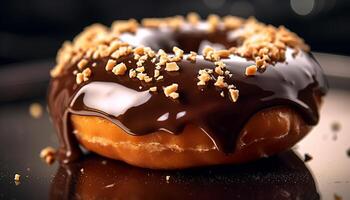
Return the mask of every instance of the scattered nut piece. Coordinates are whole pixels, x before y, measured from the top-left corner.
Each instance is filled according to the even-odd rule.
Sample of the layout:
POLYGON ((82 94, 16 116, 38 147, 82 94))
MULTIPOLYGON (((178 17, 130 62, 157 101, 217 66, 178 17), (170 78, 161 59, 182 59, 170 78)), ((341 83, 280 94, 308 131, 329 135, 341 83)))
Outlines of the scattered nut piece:
POLYGON ((229 93, 232 101, 235 102, 238 100, 239 94, 239 90, 235 89, 229 89, 229 93))
POLYGON ((137 67, 136 70, 138 72, 144 72, 145 70, 145 68, 143 67, 137 67))
POLYGON ((76 76, 76 82, 77 84, 81 84, 84 80, 84 77, 82 73, 77 73, 76 76))
POLYGON ((221 58, 228 58, 230 54, 230 51, 228 50, 219 50, 214 53, 216 54, 221 58))
POLYGON ((83 80, 86 81, 88 80, 92 73, 91 69, 89 68, 85 68, 87 69, 84 69, 82 73, 83 75, 83 80))
POLYGON ((168 86, 164 87, 164 93, 166 97, 170 97, 174 99, 178 98, 179 96, 179 94, 175 92, 178 90, 178 84, 174 83, 168 86))
POLYGON ((171 177, 167 175, 166 177, 166 181, 169 182, 170 178, 171 177))
POLYGON ((46 162, 46 163, 50 165, 55 162, 56 156, 56 150, 53 148, 49 146, 41 150, 40 154, 40 158, 46 162))
POLYGON ((154 77, 156 78, 160 75, 160 71, 157 69, 155 69, 154 72, 154 77))
POLYGON ((152 87, 148 89, 150 90, 148 91, 155 92, 157 91, 157 87, 152 87))
POLYGON ((211 76, 209 74, 206 70, 200 70, 199 73, 200 74, 197 78, 199 79, 199 82, 197 82, 197 85, 201 86, 202 85, 206 85, 206 84, 210 79, 211 81, 211 76))
POLYGON ((227 83, 225 83, 224 78, 224 76, 218 76, 216 82, 215 81, 214 85, 221 88, 227 87, 227 83))
POLYGON ((168 71, 178 71, 179 69, 179 67, 176 62, 169 62, 171 63, 166 63, 166 65, 165 70, 168 71))
POLYGON ((105 67, 106 71, 111 71, 116 65, 116 61, 112 59, 109 59, 105 67))
POLYGON ((14 177, 14 181, 20 181, 20 179, 21 175, 16 173, 14 177))
POLYGON ((190 53, 187 57, 187 61, 188 60, 192 62, 195 62, 196 61, 197 53, 193 51, 190 51, 190 53))
POLYGON ((223 90, 220 94, 222 97, 225 97, 223 90))
POLYGON ((184 51, 179 48, 175 46, 173 47, 173 51, 175 54, 175 56, 181 59, 183 57, 184 51))
POLYGON ((164 77, 163 76, 159 76, 155 79, 158 81, 163 79, 164 77))
POLYGON ((137 76, 136 70, 132 69, 130 69, 129 73, 129 77, 132 78, 136 77, 136 74, 137 76))
POLYGON ((224 72, 221 67, 215 67, 215 72, 220 75, 223 75, 224 73, 224 72))
POLYGON ((81 59, 77 65, 80 70, 81 70, 88 64, 88 60, 84 59, 82 59, 82 61, 81 59))
POLYGON ((256 65, 250 65, 252 66, 248 66, 245 70, 245 75, 248 76, 254 76, 256 74, 257 70, 257 69, 256 65))
POLYGON ((32 117, 36 119, 40 118, 41 116, 42 118, 43 113, 43 109, 41 105, 42 104, 36 103, 32 103, 29 108, 29 112, 32 117))
POLYGON ((123 62, 118 64, 112 69, 112 72, 116 75, 124 75, 127 70, 127 67, 126 66, 123 62))
POLYGON ((187 17, 186 17, 188 22, 193 25, 197 25, 200 21, 200 17, 197 13, 193 12, 189 12, 191 13, 188 13, 187 17))

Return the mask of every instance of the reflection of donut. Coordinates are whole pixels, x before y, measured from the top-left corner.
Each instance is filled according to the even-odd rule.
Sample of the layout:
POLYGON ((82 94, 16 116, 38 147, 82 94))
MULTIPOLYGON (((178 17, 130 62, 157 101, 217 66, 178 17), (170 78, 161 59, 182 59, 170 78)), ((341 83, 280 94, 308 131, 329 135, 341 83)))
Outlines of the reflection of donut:
POLYGON ((134 167, 112 160, 103 161, 103 158, 96 156, 88 156, 81 161, 60 167, 51 186, 50 196, 52 200, 57 199, 68 199, 71 197, 78 197, 81 199, 194 199, 238 199, 266 199, 277 200, 289 199, 312 200, 319 199, 313 177, 304 164, 292 151, 287 151, 278 156, 265 159, 253 163, 237 166, 224 166, 174 171, 148 170, 134 167))
POLYGON ((100 25, 94 25, 83 32, 71 43, 66 43, 58 54, 57 65, 52 71, 52 79, 48 98, 50 111, 59 134, 62 148, 60 152, 66 162, 77 157, 78 141, 87 149, 111 158, 123 160, 134 165, 151 168, 179 168, 228 163, 238 163, 277 153, 290 147, 303 137, 318 120, 318 110, 321 99, 327 88, 321 69, 315 60, 307 53, 308 48, 300 38, 283 27, 276 28, 262 24, 253 19, 245 20, 229 16, 221 19, 212 15, 205 21, 200 21, 196 15, 190 14, 187 21, 180 17, 161 19, 144 19, 141 26, 134 20, 114 22, 111 31, 100 25))

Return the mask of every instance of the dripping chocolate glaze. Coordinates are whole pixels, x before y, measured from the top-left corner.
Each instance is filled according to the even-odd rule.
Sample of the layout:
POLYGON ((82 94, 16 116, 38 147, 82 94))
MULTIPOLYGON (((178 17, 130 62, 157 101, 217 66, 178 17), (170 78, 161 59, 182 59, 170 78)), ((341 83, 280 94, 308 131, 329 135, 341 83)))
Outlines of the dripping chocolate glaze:
MULTIPOLYGON (((219 150, 225 153, 230 153, 234 152, 236 141, 242 128, 252 115, 259 111, 270 107, 283 105, 295 108, 309 125, 315 125, 318 121, 318 110, 315 95, 324 95, 327 90, 327 84, 320 66, 310 54, 300 51, 296 56, 292 56, 293 50, 287 48, 285 61, 268 66, 264 73, 258 73, 253 77, 244 76, 245 68, 255 62, 236 56, 232 56, 227 59, 223 59, 227 69, 232 73, 232 77, 226 76, 225 81, 236 86, 240 94, 238 101, 234 103, 229 99, 228 94, 224 89, 225 97, 220 96, 221 89, 214 86, 212 82, 203 87, 197 86, 198 70, 207 68, 211 69, 215 67, 214 63, 206 60, 201 56, 197 56, 197 60, 193 63, 184 59, 177 63, 180 68, 179 72, 168 72, 160 69, 165 79, 148 83, 142 82, 135 78, 131 80, 128 75, 118 76, 105 70, 105 66, 109 58, 101 58, 96 61, 90 60, 87 65, 92 71, 92 75, 87 82, 77 86, 73 72, 76 68, 76 64, 66 68, 62 75, 52 79, 50 86, 48 100, 50 112, 59 135, 61 146, 61 153, 64 163, 79 157, 80 151, 70 123, 69 114, 101 116, 113 122, 131 135, 145 135, 161 129, 172 134, 179 134, 187 124, 193 124, 199 126, 213 141, 219 150), (161 88, 173 83, 178 83, 180 97, 175 100, 164 96, 161 88), (147 89, 156 85, 159 91, 151 94, 147 89), (96 67, 91 67, 93 62, 97 63, 96 67)), ((195 51, 209 43, 220 48, 227 48, 238 45, 240 41, 236 38, 229 38, 230 32, 220 31, 211 34, 199 29, 172 31, 140 28, 135 34, 125 34, 120 38, 134 46, 144 45, 156 50, 160 48, 170 52, 172 47, 176 45, 186 52, 195 51)), ((116 61, 125 63, 129 69, 136 67, 136 62, 131 55, 116 61)), ((148 60, 144 64, 146 73, 153 78, 155 64, 148 60)))

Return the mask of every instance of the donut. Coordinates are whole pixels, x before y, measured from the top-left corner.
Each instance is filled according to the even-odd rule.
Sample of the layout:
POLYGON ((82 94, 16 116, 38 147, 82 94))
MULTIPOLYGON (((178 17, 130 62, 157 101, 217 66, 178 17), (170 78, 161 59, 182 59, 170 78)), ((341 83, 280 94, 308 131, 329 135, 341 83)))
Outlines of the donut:
POLYGON ((68 163, 77 159, 82 155, 82 148, 106 157, 119 160, 140 167, 158 169, 177 169, 213 165, 243 163, 279 153, 290 148, 305 136, 319 120, 319 111, 323 96, 327 93, 328 85, 321 68, 310 52, 309 46, 298 36, 283 26, 277 27, 259 22, 253 18, 244 19, 232 16, 220 17, 216 15, 210 15, 204 21, 196 13, 189 13, 186 18, 181 16, 162 18, 146 18, 139 22, 133 19, 115 21, 110 28, 97 23, 88 27, 71 42, 65 42, 57 54, 56 65, 51 71, 51 79, 48 95, 48 108, 58 134, 60 145, 59 156, 61 162, 68 163))

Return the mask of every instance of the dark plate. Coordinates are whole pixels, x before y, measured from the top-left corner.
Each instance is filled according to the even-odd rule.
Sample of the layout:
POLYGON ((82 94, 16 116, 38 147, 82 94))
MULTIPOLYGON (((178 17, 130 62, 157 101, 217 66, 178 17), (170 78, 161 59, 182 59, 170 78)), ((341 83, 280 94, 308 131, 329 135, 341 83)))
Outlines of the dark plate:
POLYGON ((40 119, 35 119, 30 116, 28 110, 31 102, 39 102, 45 107, 45 90, 48 80, 48 71, 52 64, 48 61, 20 64, 0 68, 0 131, 0 199, 320 199, 334 199, 335 195, 350 199, 350 157, 346 154, 350 146, 350 111, 349 72, 348 65, 350 58, 325 54, 316 54, 317 59, 321 62, 330 81, 332 88, 325 99, 321 114, 321 121, 312 132, 292 150, 284 152, 279 155, 252 163, 236 166, 226 166, 176 171, 159 171, 136 168, 117 161, 110 160, 91 154, 84 157, 79 161, 70 165, 60 166, 56 163, 52 166, 48 166, 40 160, 39 155, 41 149, 47 146, 58 146, 55 134, 46 112, 40 119), (15 173, 22 175, 20 183, 13 182, 15 173), (313 158, 306 163, 303 161, 305 152, 313 158), (331 130, 335 123, 341 125, 339 130, 331 130))

